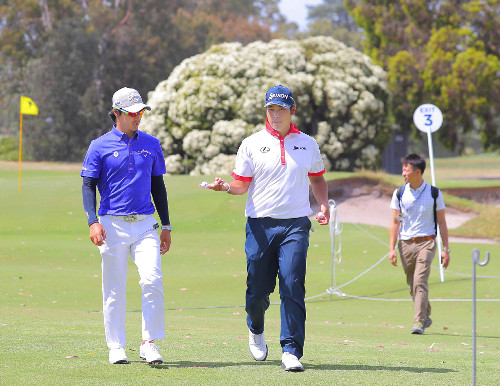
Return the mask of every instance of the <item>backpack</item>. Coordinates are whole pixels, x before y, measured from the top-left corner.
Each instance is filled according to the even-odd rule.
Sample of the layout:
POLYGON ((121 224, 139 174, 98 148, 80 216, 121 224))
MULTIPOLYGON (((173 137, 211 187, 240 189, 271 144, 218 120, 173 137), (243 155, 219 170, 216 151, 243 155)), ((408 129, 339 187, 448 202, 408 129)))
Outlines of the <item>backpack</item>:
MULTIPOLYGON (((439 189, 436 187, 431 185, 431 195, 434 200, 433 210, 435 227, 435 233, 437 236, 437 223, 436 204, 436 200, 439 194, 439 189)), ((404 192, 405 184, 397 189, 397 197, 399 201, 399 205, 401 209, 401 199, 404 192)))

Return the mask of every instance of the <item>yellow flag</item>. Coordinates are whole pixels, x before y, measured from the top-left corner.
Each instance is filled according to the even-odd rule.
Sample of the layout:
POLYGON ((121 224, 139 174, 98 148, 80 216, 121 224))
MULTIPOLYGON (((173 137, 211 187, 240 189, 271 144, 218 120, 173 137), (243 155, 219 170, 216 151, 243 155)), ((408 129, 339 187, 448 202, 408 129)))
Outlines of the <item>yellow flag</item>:
POLYGON ((21 96, 20 107, 20 112, 21 114, 30 115, 38 115, 38 108, 36 104, 29 98, 27 97, 21 96))

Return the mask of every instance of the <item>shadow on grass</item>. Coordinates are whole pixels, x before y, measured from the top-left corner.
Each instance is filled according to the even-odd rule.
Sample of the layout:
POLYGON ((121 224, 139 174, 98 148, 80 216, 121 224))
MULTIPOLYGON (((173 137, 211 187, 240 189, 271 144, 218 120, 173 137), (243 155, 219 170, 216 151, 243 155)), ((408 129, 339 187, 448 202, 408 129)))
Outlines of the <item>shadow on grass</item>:
MULTIPOLYGON (((360 365, 326 364, 310 364, 305 363, 303 368, 306 370, 351 371, 390 371, 416 373, 448 373, 457 372, 456 370, 440 368, 397 366, 382 366, 360 365)), ((171 368, 183 368, 204 369, 208 369, 230 367, 243 367, 266 366, 281 367, 281 361, 273 360, 272 361, 258 362, 198 362, 186 361, 170 362, 159 365, 148 365, 152 368, 163 370, 171 368)))

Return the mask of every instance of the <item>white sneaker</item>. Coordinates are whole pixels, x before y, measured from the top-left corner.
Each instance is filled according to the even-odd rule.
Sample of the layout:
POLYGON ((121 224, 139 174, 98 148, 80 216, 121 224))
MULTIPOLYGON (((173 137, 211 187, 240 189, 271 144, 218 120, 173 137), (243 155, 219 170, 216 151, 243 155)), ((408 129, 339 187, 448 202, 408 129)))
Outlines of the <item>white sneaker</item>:
POLYGON ((257 361, 263 361, 267 358, 268 352, 268 348, 265 341, 264 333, 260 334, 254 334, 249 329, 249 346, 250 352, 253 358, 257 361))
POLYGON ((287 371, 295 372, 299 372, 304 371, 303 365, 300 362, 296 356, 288 352, 284 352, 282 355, 282 368, 287 371))
POLYGON ((124 349, 122 348, 118 348, 114 349, 110 349, 109 352, 109 363, 112 364, 125 364, 129 363, 127 356, 124 349))
POLYGON ((155 345, 153 341, 147 341, 140 345, 140 357, 148 363, 151 364, 162 364, 163 362, 163 358, 159 351, 159 348, 155 345))

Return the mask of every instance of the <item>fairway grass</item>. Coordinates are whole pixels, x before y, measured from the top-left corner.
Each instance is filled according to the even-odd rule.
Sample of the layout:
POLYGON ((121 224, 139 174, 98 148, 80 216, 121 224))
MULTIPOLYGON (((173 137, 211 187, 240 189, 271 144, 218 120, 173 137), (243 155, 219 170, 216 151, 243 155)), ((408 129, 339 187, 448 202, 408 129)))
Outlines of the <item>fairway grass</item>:
POLYGON ((441 284, 437 268, 432 271, 430 286, 434 323, 423 336, 410 334, 413 311, 401 266, 394 267, 385 259, 377 265, 387 252, 388 230, 380 227, 363 226, 364 232, 352 224, 345 224, 339 237, 342 242, 342 261, 335 265, 335 282, 339 287, 366 271, 364 275, 340 289, 348 296, 324 295, 332 278, 329 228, 316 226, 311 235, 306 283, 307 309, 306 342, 303 362, 306 372, 289 374, 281 369, 279 297, 275 292, 270 299, 273 303, 266 314, 266 335, 270 353, 266 362, 254 362, 249 354, 244 302, 246 267, 244 252, 244 198, 203 190, 198 185, 203 178, 185 176, 165 177, 173 226, 172 249, 163 258, 167 338, 158 342, 165 364, 150 366, 139 359, 140 328, 141 324, 139 278, 134 265, 130 262, 128 275, 127 354, 132 363, 125 365, 109 365, 102 318, 100 257, 97 248, 90 243, 81 201, 81 179, 78 171, 32 169, 23 172, 22 193, 17 194, 17 170, 0 171, 1 215, 0 222, 0 383, 44 385, 222 384, 429 385, 468 385, 472 379, 472 313, 471 294, 472 247, 480 248, 481 260, 489 250, 492 260, 484 267, 478 267, 477 302, 477 382, 481 385, 500 384, 500 320, 499 303, 500 293, 500 245, 452 244, 451 264, 441 284))

